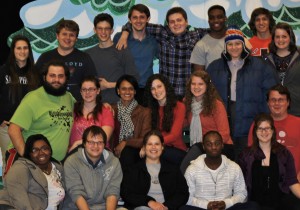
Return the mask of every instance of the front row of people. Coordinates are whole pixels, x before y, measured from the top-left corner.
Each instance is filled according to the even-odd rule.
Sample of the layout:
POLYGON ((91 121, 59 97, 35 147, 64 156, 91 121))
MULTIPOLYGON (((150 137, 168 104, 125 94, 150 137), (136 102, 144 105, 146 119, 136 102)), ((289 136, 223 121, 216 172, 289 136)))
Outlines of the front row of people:
POLYGON ((6 177, 5 187, 0 193, 0 209, 108 209, 117 209, 117 202, 120 194, 125 203, 124 207, 130 209, 144 210, 159 209, 163 210, 172 209, 188 210, 197 209, 252 209, 291 209, 295 210, 300 208, 300 183, 297 181, 293 157, 287 148, 276 142, 274 122, 271 116, 267 114, 259 114, 255 120, 253 130, 253 145, 242 152, 238 160, 239 165, 222 155, 222 150, 224 146, 222 136, 216 131, 208 131, 203 138, 203 148, 206 154, 201 155, 191 162, 183 176, 179 167, 161 158, 164 151, 164 138, 159 130, 151 130, 144 136, 142 149, 145 155, 144 159, 122 171, 118 158, 105 148, 107 141, 107 135, 102 128, 94 125, 87 128, 84 132, 82 138, 82 146, 66 159, 63 166, 52 157, 52 149, 47 138, 40 134, 30 136, 26 141, 24 155, 15 162, 6 177))

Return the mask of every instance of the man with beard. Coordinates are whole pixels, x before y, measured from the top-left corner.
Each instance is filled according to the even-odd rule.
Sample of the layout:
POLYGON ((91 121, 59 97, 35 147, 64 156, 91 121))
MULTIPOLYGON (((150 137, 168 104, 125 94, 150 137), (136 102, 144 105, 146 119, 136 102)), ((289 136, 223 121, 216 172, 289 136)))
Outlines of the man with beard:
POLYGON ((24 97, 10 121, 8 132, 12 142, 8 147, 7 162, 8 167, 6 169, 6 173, 13 161, 16 153, 22 157, 24 153, 25 141, 29 136, 36 134, 42 134, 48 138, 53 151, 53 157, 58 160, 62 160, 65 156, 67 151, 71 127, 73 122, 73 105, 75 100, 70 93, 66 91, 67 82, 70 74, 68 68, 60 61, 53 60, 46 64, 43 73, 43 86, 29 93, 24 97))

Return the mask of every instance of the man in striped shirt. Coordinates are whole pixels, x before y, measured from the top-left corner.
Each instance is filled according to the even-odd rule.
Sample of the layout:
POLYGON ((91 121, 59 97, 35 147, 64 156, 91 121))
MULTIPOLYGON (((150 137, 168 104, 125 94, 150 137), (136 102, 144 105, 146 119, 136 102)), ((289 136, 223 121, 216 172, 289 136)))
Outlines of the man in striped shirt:
POLYGON ((226 209, 235 210, 239 209, 248 210, 253 210, 258 209, 256 203, 250 202, 246 202, 247 194, 246 186, 242 172, 239 166, 234 162, 222 155, 223 143, 221 135, 216 131, 208 131, 203 138, 203 147, 206 153, 206 154, 201 155, 195 160, 191 162, 185 173, 185 177, 188 183, 190 196, 186 206, 182 207, 181 210, 205 209, 216 210, 226 209))

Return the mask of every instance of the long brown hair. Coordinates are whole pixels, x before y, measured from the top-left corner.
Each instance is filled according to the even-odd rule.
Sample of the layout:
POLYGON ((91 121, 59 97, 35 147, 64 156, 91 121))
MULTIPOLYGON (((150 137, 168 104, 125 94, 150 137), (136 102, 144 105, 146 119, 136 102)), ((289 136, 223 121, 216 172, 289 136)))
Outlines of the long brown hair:
POLYGON ((202 103, 203 107, 202 114, 207 116, 212 114, 213 111, 216 107, 216 100, 218 100, 222 101, 215 87, 212 83, 211 79, 208 73, 204 71, 201 71, 197 70, 199 71, 194 71, 191 75, 187 83, 186 90, 185 98, 184 102, 186 106, 186 117, 188 117, 188 115, 191 111, 191 106, 193 95, 191 91, 191 85, 193 77, 198 77, 202 79, 205 82, 206 86, 206 91, 203 97, 203 101, 202 103))
POLYGON ((160 125, 159 124, 159 104, 157 100, 153 97, 151 92, 152 82, 157 79, 158 80, 162 82, 165 88, 166 92, 166 104, 163 108, 164 115, 162 120, 162 124, 161 126, 163 131, 170 132, 173 123, 174 113, 173 113, 177 103, 177 99, 175 95, 174 90, 172 86, 167 78, 160 74, 154 74, 148 78, 145 88, 145 97, 147 101, 147 107, 148 107, 152 110, 151 114, 152 118, 152 129, 158 129, 160 125))
POLYGON ((7 63, 8 69, 8 74, 10 77, 11 82, 9 86, 9 95, 10 99, 13 104, 18 103, 20 102, 23 96, 22 91, 23 93, 23 86, 20 82, 19 76, 17 73, 17 69, 18 67, 16 61, 16 57, 14 52, 16 45, 17 41, 23 41, 27 43, 28 47, 29 54, 26 63, 26 65, 28 69, 25 75, 27 79, 27 91, 30 91, 36 89, 39 85, 39 73, 36 69, 34 65, 34 60, 32 50, 29 39, 26 37, 22 35, 17 35, 13 37, 10 48, 10 52, 7 63))

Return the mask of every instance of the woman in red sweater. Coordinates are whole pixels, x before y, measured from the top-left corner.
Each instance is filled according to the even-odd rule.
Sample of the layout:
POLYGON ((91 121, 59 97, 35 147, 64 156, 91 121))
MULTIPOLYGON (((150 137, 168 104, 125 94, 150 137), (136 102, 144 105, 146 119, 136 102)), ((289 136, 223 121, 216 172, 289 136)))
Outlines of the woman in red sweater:
POLYGON ((192 73, 187 85, 186 95, 185 96, 184 101, 186 108, 186 112, 187 126, 189 126, 190 134, 190 145, 191 147, 187 155, 182 163, 181 169, 184 170, 189 165, 190 161, 196 158, 203 152, 201 143, 203 135, 209 131, 213 130, 217 131, 221 134, 225 147, 223 151, 229 158, 233 159, 232 143, 226 109, 217 91, 211 81, 210 77, 208 73, 204 71, 196 71, 192 73))
MULTIPOLYGON (((185 106, 182 102, 178 101, 175 95, 174 90, 170 84, 167 78, 159 74, 155 74, 148 78, 145 91, 145 96, 147 105, 152 111, 152 129, 159 129, 162 133, 164 140, 165 150, 162 156, 164 158, 168 161, 172 162, 176 164, 180 164, 186 153, 186 146, 183 140, 182 132, 185 115, 185 106)), ((143 151, 141 151, 141 155, 143 155, 143 151)))

